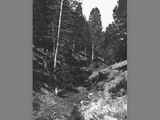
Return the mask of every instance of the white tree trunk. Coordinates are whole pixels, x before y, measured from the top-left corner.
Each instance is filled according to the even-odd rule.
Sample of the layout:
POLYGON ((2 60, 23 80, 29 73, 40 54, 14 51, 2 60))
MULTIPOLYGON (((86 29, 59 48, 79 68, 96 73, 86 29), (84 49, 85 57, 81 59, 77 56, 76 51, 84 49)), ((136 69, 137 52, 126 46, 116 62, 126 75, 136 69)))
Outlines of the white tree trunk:
POLYGON ((57 58, 58 53, 59 41, 60 35, 61 21, 62 16, 63 2, 65 0, 61 0, 60 13, 59 18, 58 29, 57 40, 56 47, 54 55, 54 70, 56 68, 57 58))

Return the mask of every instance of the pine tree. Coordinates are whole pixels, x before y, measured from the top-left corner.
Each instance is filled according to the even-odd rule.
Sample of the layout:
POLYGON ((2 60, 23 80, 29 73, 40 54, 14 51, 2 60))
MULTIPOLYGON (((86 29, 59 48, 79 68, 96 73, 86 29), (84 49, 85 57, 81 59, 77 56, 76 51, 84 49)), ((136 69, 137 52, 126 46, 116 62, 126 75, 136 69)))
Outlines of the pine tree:
MULTIPOLYGON (((83 50, 84 52, 85 47, 82 47, 86 44, 85 39, 87 42, 87 32, 88 27, 85 26, 87 22, 82 14, 82 10, 81 5, 79 2, 74 2, 74 5, 73 4, 71 0, 65 0, 63 1, 61 21, 61 25, 59 29, 59 35, 58 34, 58 29, 60 14, 60 0, 34 0, 33 7, 33 61, 33 67, 34 79, 35 86, 40 86, 35 84, 44 83, 43 79, 49 85, 53 86, 53 84, 61 84, 64 79, 58 78, 57 79, 58 73, 57 74, 58 69, 61 74, 66 74, 62 72, 67 71, 67 76, 68 74, 70 77, 69 71, 70 67, 67 69, 64 67, 72 65, 67 63, 67 61, 69 61, 73 63, 71 59, 73 59, 72 52, 73 45, 75 45, 75 50, 77 49, 78 51, 83 50), (56 48, 58 48, 58 51, 56 55, 56 57, 54 60, 56 48), (74 33, 78 31, 79 35, 74 33), (60 38, 57 40, 57 34, 60 38), (58 41, 58 47, 56 47, 57 42, 58 41), (77 7, 73 9, 73 6, 77 7), (54 67, 56 64, 56 70, 54 67), (81 47, 78 47, 79 44, 81 47), (56 62, 54 61, 56 58, 56 62)), ((77 60, 76 63, 77 65, 77 60)))
POLYGON ((102 29, 101 16, 100 12, 98 8, 93 8, 91 12, 90 13, 89 19, 89 23, 91 35, 92 50, 91 54, 92 52, 92 57, 91 58, 93 62, 95 54, 95 49, 97 46, 97 44, 99 44, 101 37, 102 29))
POLYGON ((105 60, 106 64, 114 64, 115 62, 119 62, 127 59, 127 0, 119 0, 118 3, 118 5, 114 8, 113 13, 114 22, 107 27, 105 33, 105 40, 102 45, 102 47, 104 51, 103 55, 104 55, 105 60))
POLYGON ((119 49, 120 49, 118 53, 117 54, 117 58, 118 56, 119 60, 122 60, 127 59, 127 0, 120 0, 118 1, 118 5, 119 6, 115 7, 113 16, 116 24, 118 28, 119 32, 119 33, 118 36, 119 34, 120 44, 119 49))
POLYGON ((73 40, 74 38, 74 42, 75 50, 76 52, 81 51, 85 52, 87 48, 87 45, 90 43, 88 43, 90 38, 88 37, 90 37, 89 32, 89 28, 87 20, 85 18, 82 13, 82 7, 80 2, 77 6, 76 11, 75 9, 74 23, 75 27, 74 25, 74 36, 73 40))

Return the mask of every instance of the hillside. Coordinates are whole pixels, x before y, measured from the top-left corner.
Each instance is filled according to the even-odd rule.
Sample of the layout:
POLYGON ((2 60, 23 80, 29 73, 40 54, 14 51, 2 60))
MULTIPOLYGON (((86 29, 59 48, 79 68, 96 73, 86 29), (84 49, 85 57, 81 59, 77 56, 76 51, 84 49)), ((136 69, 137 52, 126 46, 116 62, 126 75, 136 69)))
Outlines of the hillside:
MULTIPOLYGON (((33 116, 35 120, 88 120, 126 120, 127 118, 127 75, 128 75, 127 71, 118 70, 114 69, 111 69, 106 71, 104 74, 105 78, 100 81, 93 85, 95 86, 88 89, 84 87, 77 87, 78 92, 70 91, 65 91, 61 97, 57 95, 56 95, 55 91, 49 91, 43 88, 39 93, 34 91, 33 96, 33 116)), ((98 71, 102 71, 102 68, 101 70, 98 71)))

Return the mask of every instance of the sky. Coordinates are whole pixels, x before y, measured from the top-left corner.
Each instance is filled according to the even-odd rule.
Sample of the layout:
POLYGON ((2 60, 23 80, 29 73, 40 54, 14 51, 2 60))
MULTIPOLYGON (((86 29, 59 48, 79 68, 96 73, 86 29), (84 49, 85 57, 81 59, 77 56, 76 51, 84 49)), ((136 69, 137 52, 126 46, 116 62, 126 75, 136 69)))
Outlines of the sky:
POLYGON ((92 8, 97 7, 99 8, 101 15, 102 24, 103 30, 104 31, 109 24, 112 23, 113 19, 112 15, 114 7, 117 5, 117 0, 81 0, 83 1, 82 4, 83 13, 87 19, 88 20, 90 12, 92 9, 92 8))

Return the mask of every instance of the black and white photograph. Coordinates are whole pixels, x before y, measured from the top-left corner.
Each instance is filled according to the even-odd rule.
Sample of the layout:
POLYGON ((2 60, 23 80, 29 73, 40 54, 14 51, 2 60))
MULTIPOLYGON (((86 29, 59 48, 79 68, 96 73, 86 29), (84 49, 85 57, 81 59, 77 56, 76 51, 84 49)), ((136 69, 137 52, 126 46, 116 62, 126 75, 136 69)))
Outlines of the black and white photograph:
POLYGON ((32 120, 127 120, 127 104, 128 100, 127 87, 128 74, 127 65, 127 0, 33 0, 32 13, 33 18, 32 21, 33 34, 32 45, 32 71, 33 75, 32 98, 32 120))

